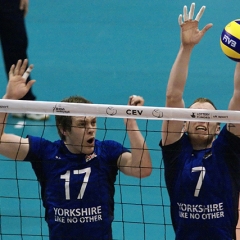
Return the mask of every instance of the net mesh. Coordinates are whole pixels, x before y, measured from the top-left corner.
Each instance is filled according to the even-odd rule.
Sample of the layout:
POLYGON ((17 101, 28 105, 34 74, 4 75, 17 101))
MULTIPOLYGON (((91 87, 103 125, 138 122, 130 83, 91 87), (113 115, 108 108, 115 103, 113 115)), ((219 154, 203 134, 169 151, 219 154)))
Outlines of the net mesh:
MULTIPOLYGON (((102 140, 114 140, 122 144, 127 147, 130 147, 126 132, 125 126, 122 118, 134 118, 138 119, 138 125, 147 143, 152 158, 153 170, 151 176, 146 178, 140 179, 127 176, 119 172, 115 184, 115 214, 113 225, 113 239, 168 239, 174 239, 173 229, 171 224, 169 200, 164 178, 163 163, 160 149, 158 145, 161 137, 161 120, 168 119, 199 121, 204 119, 204 121, 235 122, 240 122, 240 113, 235 111, 213 111, 198 109, 172 109, 156 107, 141 107, 114 105, 82 104, 51 102, 30 102, 26 105, 26 101, 0 100, 0 111, 11 113, 36 113, 51 114, 50 120, 40 122, 27 119, 18 119, 12 118, 10 113, 5 129, 6 133, 13 133, 17 135, 25 137, 29 134, 35 136, 39 136, 52 141, 59 139, 55 124, 54 115, 64 115, 97 116, 97 139, 102 140)), ((0 239, 48 239, 48 229, 44 218, 45 212, 41 200, 41 190, 31 166, 29 162, 24 162, 12 161, 0 155, 0 211, 1 215, 0 224, 0 239)))

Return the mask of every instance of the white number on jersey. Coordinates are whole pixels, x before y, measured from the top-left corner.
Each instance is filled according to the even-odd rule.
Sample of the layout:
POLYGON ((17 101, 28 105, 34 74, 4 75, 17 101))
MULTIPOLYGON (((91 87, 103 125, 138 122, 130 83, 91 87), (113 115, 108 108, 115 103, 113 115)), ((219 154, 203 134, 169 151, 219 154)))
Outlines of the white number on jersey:
POLYGON ((199 166, 201 167, 196 167, 192 168, 192 172, 196 172, 200 171, 200 173, 198 181, 195 189, 194 196, 197 197, 198 197, 202 184, 203 180, 205 176, 205 167, 199 166))
MULTIPOLYGON (((74 169, 73 174, 85 174, 82 185, 80 189, 80 191, 78 195, 77 199, 82 199, 84 195, 89 178, 91 171, 91 167, 79 170, 75 170, 74 169)), ((70 200, 70 171, 68 170, 65 174, 60 176, 61 179, 65 179, 65 194, 66 200, 70 200)))

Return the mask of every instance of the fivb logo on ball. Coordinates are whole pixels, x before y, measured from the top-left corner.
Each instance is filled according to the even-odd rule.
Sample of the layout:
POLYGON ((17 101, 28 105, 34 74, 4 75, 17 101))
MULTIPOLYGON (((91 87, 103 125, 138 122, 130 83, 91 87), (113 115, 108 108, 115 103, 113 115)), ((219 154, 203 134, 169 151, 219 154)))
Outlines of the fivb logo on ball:
POLYGON ((220 45, 223 52, 226 56, 235 61, 240 61, 240 19, 239 19, 232 21, 228 24, 226 26, 222 32, 220 40, 220 45))

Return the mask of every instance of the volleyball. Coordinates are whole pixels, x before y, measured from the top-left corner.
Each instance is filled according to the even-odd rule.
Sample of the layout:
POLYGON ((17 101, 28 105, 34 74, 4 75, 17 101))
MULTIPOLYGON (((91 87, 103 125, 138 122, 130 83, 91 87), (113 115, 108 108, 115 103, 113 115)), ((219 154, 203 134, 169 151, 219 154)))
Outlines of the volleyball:
POLYGON ((227 24, 223 30, 220 39, 220 45, 223 52, 227 57, 235 61, 240 62, 240 19, 236 19, 227 24))

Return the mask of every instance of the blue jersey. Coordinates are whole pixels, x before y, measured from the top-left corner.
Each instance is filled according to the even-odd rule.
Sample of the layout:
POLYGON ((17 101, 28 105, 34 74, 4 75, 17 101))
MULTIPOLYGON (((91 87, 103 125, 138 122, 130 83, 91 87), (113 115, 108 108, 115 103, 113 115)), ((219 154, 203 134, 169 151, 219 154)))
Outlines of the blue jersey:
POLYGON ((95 140, 95 146, 94 151, 91 155, 77 154, 72 154, 61 140, 53 142, 48 141, 42 138, 29 136, 30 150, 25 160, 30 161, 41 186, 41 192, 43 204, 46 210, 45 217, 49 227, 49 235, 51 240, 84 239, 94 240, 107 239, 112 239, 112 234, 111 225, 113 220, 114 202, 114 184, 118 171, 117 161, 119 156, 123 153, 129 151, 120 144, 114 141, 101 141, 95 140))
POLYGON ((161 144, 165 170, 165 178, 171 204, 171 217, 177 240, 230 240, 235 239, 235 233, 238 217, 238 200, 240 187, 240 139, 228 131, 225 126, 217 138, 213 143, 211 148, 200 150, 193 150, 192 146, 187 135, 185 133, 181 139, 171 145, 163 146, 161 144))

